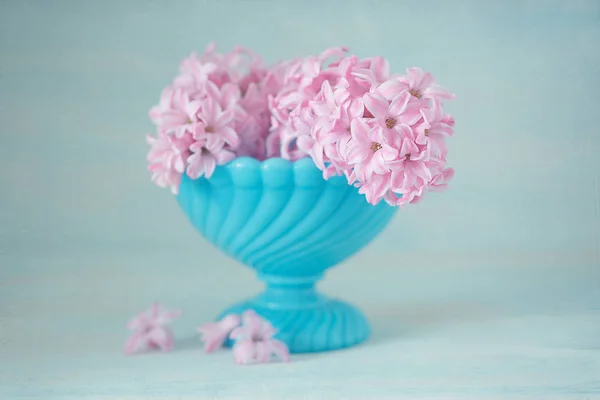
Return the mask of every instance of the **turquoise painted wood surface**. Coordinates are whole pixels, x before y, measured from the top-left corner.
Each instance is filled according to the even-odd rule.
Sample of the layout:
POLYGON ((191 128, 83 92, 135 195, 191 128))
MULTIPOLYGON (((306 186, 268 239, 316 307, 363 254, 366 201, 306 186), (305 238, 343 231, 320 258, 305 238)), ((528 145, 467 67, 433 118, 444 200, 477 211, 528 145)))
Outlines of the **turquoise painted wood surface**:
POLYGON ((347 350, 292 356, 292 363, 255 366, 237 366, 230 351, 204 354, 194 328, 239 296, 251 295, 261 288, 251 272, 216 254, 210 266, 199 262, 199 253, 180 252, 175 263, 173 253, 148 249, 143 254, 137 250, 88 251, 3 258, 12 271, 3 270, 1 297, 0 399, 307 399, 529 399, 599 399, 600 351, 597 272, 565 257, 542 255, 505 257, 498 264, 482 266, 480 259, 445 256, 426 268, 416 268, 423 256, 397 253, 398 264, 392 271, 373 267, 367 280, 373 284, 362 291, 356 290, 373 255, 386 249, 381 242, 331 274, 323 283, 323 291, 336 296, 351 296, 370 319, 373 331, 370 341, 347 350), (121 352, 126 336, 124 325, 127 318, 156 299, 184 310, 184 316, 173 325, 177 341, 175 350, 168 354, 146 354, 126 358, 121 352), (564 265, 578 266, 577 278, 564 265), (214 270, 211 279, 206 278, 207 268, 214 270), (453 260, 440 267, 443 258, 453 260))
POLYGON ((164 399, 593 399, 600 398, 600 141, 597 124, 600 54, 600 4, 594 0, 478 2, 474 0, 421 2, 374 0, 239 1, 120 2, 30 1, 0 1, 0 366, 0 399, 164 399), (423 203, 401 211, 382 236, 362 253, 331 271, 319 289, 336 297, 352 300, 372 322, 372 338, 361 346, 337 352, 295 356, 291 364, 238 368, 228 352, 204 355, 194 329, 234 301, 262 290, 254 275, 201 240, 169 193, 154 188, 145 169, 145 134, 153 129, 146 115, 183 56, 215 39, 223 50, 240 43, 263 54, 268 61, 319 52, 324 47, 343 44, 360 56, 379 55, 389 58, 393 71, 419 64, 459 96, 448 107, 457 120, 456 134, 450 143, 449 163, 457 169, 450 191, 428 196, 423 203), (156 300, 185 311, 174 327, 178 347, 172 354, 121 356, 126 320, 156 300))

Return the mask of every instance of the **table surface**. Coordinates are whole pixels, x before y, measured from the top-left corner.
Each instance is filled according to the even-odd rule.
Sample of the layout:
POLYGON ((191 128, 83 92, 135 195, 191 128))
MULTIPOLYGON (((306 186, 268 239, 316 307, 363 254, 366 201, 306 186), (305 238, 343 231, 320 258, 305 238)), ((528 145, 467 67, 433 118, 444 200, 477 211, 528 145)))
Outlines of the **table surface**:
POLYGON ((543 269, 545 278, 536 282, 531 277, 542 272, 529 268, 518 274, 519 265, 532 260, 504 258, 504 269, 482 267, 477 260, 453 258, 456 268, 441 267, 415 270, 416 259, 409 255, 399 256, 400 266, 388 272, 380 268, 364 271, 370 253, 380 251, 383 245, 376 242, 370 249, 330 272, 321 286, 324 292, 354 301, 368 314, 373 327, 372 339, 362 345, 342 351, 292 356, 292 363, 249 366, 237 366, 228 350, 204 355, 194 327, 211 319, 223 306, 261 289, 250 271, 215 253, 209 253, 218 266, 208 276, 205 269, 192 268, 197 259, 196 254, 179 255, 181 264, 165 269, 174 254, 150 250, 143 256, 134 252, 89 253, 3 258, 16 269, 6 269, 0 281, 0 398, 5 399, 304 399, 484 399, 507 398, 548 399, 600 399, 600 299, 596 268, 588 268, 589 276, 575 279, 558 266, 566 260, 556 254, 543 269), (127 319, 156 299, 185 312, 173 326, 177 340, 174 352, 142 354, 130 357, 121 354, 127 319))

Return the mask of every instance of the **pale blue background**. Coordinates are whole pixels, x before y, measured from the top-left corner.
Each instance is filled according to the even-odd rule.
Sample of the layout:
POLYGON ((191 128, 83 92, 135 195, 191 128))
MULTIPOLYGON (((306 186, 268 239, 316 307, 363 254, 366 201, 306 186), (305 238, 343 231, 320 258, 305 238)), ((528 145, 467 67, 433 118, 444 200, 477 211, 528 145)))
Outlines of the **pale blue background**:
POLYGON ((600 111, 600 6, 597 0, 531 1, 243 1, 0 1, 0 399, 99 399, 493 399, 600 399, 600 132, 597 122, 600 111), (359 56, 385 55, 396 72, 418 64, 459 96, 449 107, 457 122, 449 160, 457 175, 447 193, 429 195, 424 203, 402 210, 388 230, 369 249, 331 272, 321 289, 359 303, 373 321, 374 337, 367 345, 345 351, 293 358, 294 363, 243 368, 234 365, 230 353, 202 354, 193 327, 208 320, 224 306, 261 288, 251 273, 217 252, 190 227, 169 192, 152 186, 146 168, 144 135, 153 129, 146 114, 187 53, 202 49, 212 39, 225 51, 240 43, 264 55, 267 61, 316 53, 329 46, 346 45, 359 56), (178 341, 175 353, 127 358, 120 355, 126 320, 156 299, 186 312, 174 326, 178 341))

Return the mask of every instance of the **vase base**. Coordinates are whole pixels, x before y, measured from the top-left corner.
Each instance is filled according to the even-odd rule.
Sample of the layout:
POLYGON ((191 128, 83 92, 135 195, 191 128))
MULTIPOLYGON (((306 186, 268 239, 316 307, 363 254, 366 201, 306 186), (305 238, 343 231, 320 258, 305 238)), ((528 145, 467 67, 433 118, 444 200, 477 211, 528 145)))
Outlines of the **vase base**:
MULTIPOLYGON (((319 303, 304 307, 299 306, 293 307, 269 307, 256 300, 250 300, 236 304, 222 312, 219 319, 228 314, 241 314, 246 310, 251 309, 270 322, 278 332, 276 338, 286 343, 291 353, 303 353, 327 351, 341 349, 358 344, 366 340, 370 334, 369 325, 363 313, 353 306, 340 300, 334 299, 322 299, 319 303)), ((230 340, 224 345, 231 346, 230 340)))

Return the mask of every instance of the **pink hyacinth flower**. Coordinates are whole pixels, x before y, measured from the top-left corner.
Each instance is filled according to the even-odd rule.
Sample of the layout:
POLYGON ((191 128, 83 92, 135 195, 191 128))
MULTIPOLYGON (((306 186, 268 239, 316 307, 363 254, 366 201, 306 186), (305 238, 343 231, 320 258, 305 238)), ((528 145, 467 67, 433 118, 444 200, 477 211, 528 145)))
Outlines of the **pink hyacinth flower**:
POLYGON ((384 174, 390 171, 390 164, 395 160, 398 155, 398 150, 390 145, 387 140, 383 129, 380 125, 371 126, 363 119, 353 119, 351 125, 351 138, 348 144, 346 159, 347 163, 354 167, 354 171, 358 179, 363 182, 368 181, 373 174, 384 174))
POLYGON ((384 82, 388 79, 390 75, 389 68, 389 63, 385 58, 381 57, 375 57, 368 60, 368 62, 356 67, 352 72, 352 75, 363 80, 367 81, 370 85, 374 86, 380 83, 384 82))
POLYGON ((364 194, 368 203, 375 205, 379 203, 386 195, 390 191, 390 187, 391 173, 388 173, 380 175, 373 175, 370 180, 366 183, 360 185, 359 193, 364 194))
POLYGON ((424 194, 426 187, 426 182, 420 181, 414 185, 407 188, 403 188, 395 192, 403 195, 400 197, 395 197, 394 199, 386 198, 387 203, 393 205, 402 206, 408 204, 414 204, 419 202, 422 198, 424 194))
POLYGON ((172 311, 168 311, 160 304, 154 303, 150 309, 136 316, 128 323, 127 328, 133 332, 127 341, 124 350, 125 354, 130 355, 142 351, 152 349, 158 349, 162 351, 168 351, 172 350, 174 341, 172 331, 167 327, 172 321, 181 315, 181 311, 177 310, 172 311))
POLYGON ((240 144, 240 139, 238 134, 233 128, 233 120, 235 113, 234 109, 223 110, 217 99, 209 97, 202 102, 201 110, 197 113, 201 123, 195 124, 193 130, 194 140, 205 139, 209 137, 216 137, 220 140, 228 144, 234 148, 240 144))
POLYGON ((240 119, 244 117, 246 113, 241 102, 241 92, 238 85, 230 83, 226 83, 221 87, 219 87, 211 81, 206 83, 206 93, 205 91, 206 98, 210 98, 220 106, 222 110, 233 110, 234 115, 234 119, 240 119))
POLYGON ((234 329, 230 334, 230 338, 235 341, 233 349, 235 359, 238 364, 263 363, 269 362, 274 356, 286 362, 289 362, 289 351, 286 345, 282 342, 273 338, 276 332, 271 323, 261 317, 252 310, 246 310, 242 316, 242 325, 234 329))
POLYGON ((208 81, 209 75, 217 71, 217 65, 210 62, 202 62, 198 57, 196 53, 192 53, 189 58, 184 59, 180 64, 180 75, 175 78, 173 86, 181 89, 189 93, 197 93, 203 90, 205 85, 208 81))
POLYGON ((206 137, 196 141, 190 147, 191 154, 187 160, 188 162, 187 175, 192 179, 197 179, 203 176, 210 178, 215 170, 216 166, 225 164, 232 160, 236 157, 235 153, 229 150, 224 147, 225 143, 222 139, 215 135, 206 135, 206 137))
POLYGON ((163 132, 169 134, 174 134, 179 138, 185 134, 198 119, 196 115, 200 106, 199 102, 191 99, 189 94, 180 89, 174 90, 168 87, 162 93, 159 105, 155 106, 149 111, 149 115, 152 121, 158 126, 159 132, 163 132))
POLYGON ((209 353, 215 351, 217 348, 221 347, 233 329, 237 327, 240 324, 241 320, 238 315, 231 314, 224 317, 219 322, 204 324, 197 329, 201 334, 201 339, 204 343, 204 352, 209 353))
POLYGON ((445 157, 435 157, 437 158, 432 158, 426 163, 428 167, 431 171, 432 177, 429 182, 429 189, 432 191, 442 191, 446 188, 449 181, 453 178, 454 174, 454 170, 451 168, 445 168, 446 162, 445 157))
POLYGON ((440 191, 444 190, 447 186, 448 182, 453 178, 454 174, 454 169, 450 168, 446 168, 441 172, 433 176, 430 183, 430 190, 435 191, 440 191))
POLYGON ((159 187, 171 187, 173 194, 177 194, 182 174, 185 170, 186 166, 186 161, 190 154, 189 147, 193 140, 191 134, 186 134, 180 138, 161 132, 156 136, 147 135, 147 142, 152 146, 147 156, 149 164, 148 168, 152 173, 152 181, 156 183, 159 187))
POLYGON ((407 193, 413 193, 413 186, 419 188, 427 183, 432 178, 431 171, 428 167, 426 162, 429 158, 428 151, 422 151, 412 138, 407 138, 403 139, 399 154, 399 159, 395 161, 391 164, 392 173, 391 177, 392 189, 394 192, 403 194, 403 201, 407 201, 407 193))
MULTIPOLYGON (((391 76, 389 64, 383 57, 362 58, 348 54, 344 47, 328 49, 319 55, 284 61, 268 68, 264 67, 259 57, 248 50, 238 47, 228 54, 218 54, 213 43, 200 56, 193 54, 181 62, 179 75, 164 91, 159 104, 151 110, 150 116, 158 128, 158 137, 149 139, 152 149, 148 157, 153 180, 160 186, 170 186, 175 194, 184 172, 192 179, 211 176, 217 166, 226 163, 236 157, 249 156, 261 160, 271 157, 280 157, 293 161, 309 155, 327 180, 334 175, 344 175, 373 205, 383 200, 395 206, 419 201, 427 190, 442 190, 453 172, 446 168, 446 137, 452 136, 454 119, 443 111, 441 101, 455 96, 437 85, 432 75, 416 67, 407 69, 405 74, 391 76)), ((255 349, 263 345, 240 342, 238 349, 255 349)))
POLYGON ((397 77, 390 79, 383 83, 377 88, 377 92, 390 100, 403 91, 408 91, 414 97, 418 99, 451 100, 456 96, 435 83, 434 77, 429 73, 417 67, 407 69, 406 75, 397 77))
POLYGON ((400 124, 412 125, 419 121, 422 117, 420 110, 422 106, 422 102, 415 100, 408 92, 404 92, 394 97, 391 102, 382 96, 371 93, 366 93, 363 97, 365 107, 381 125, 389 129, 394 129, 400 124))
POLYGON ((416 126, 415 130, 418 135, 415 141, 417 144, 426 145, 431 154, 436 156, 445 154, 446 150, 445 139, 453 134, 453 130, 452 126, 454 122, 451 116, 444 115, 442 106, 438 100, 433 100, 431 108, 420 110, 424 121, 416 126))

